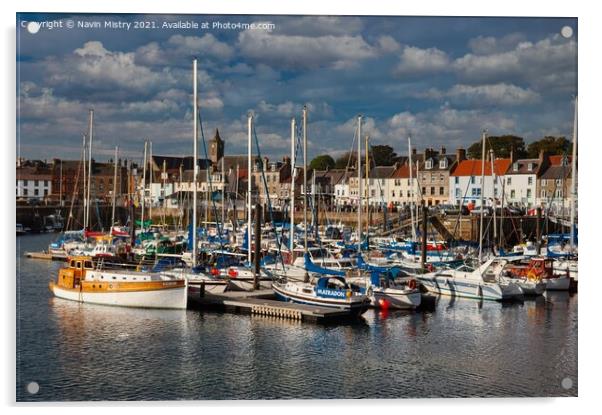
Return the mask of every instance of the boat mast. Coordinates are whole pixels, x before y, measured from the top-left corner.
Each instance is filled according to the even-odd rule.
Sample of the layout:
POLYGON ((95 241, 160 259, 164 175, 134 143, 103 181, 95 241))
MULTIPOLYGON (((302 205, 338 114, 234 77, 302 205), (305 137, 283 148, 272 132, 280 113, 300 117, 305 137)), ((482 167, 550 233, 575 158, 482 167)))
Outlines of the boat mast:
POLYGON ((166 191, 165 191, 167 175, 166 172, 166 161, 164 158, 162 165, 162 190, 161 194, 162 198, 162 215, 161 213, 163 225, 167 224, 166 223, 165 211, 166 199, 166 191))
POLYGON ((86 158, 87 138, 86 134, 83 134, 82 162, 83 178, 83 186, 82 190, 83 202, 83 206, 84 210, 83 213, 84 231, 87 227, 87 179, 86 162, 86 158))
POLYGON ((577 167, 576 161, 577 155, 577 128, 578 100, 575 96, 574 122, 573 131, 573 145, 572 149, 571 172, 571 190, 570 213, 570 223, 571 227, 570 232, 570 247, 572 253, 574 249, 575 228, 576 208, 577 193, 576 195, 577 167))
MULTIPOLYGON (((304 104, 303 111, 303 172, 304 176, 303 183, 303 191, 304 201, 303 205, 304 209, 304 256, 308 256, 308 244, 307 221, 307 204, 308 200, 307 195, 307 108, 304 104)), ((305 271, 304 276, 304 282, 309 282, 309 275, 306 269, 305 271)))
POLYGON ((114 225, 115 221, 116 198, 117 180, 117 164, 118 150, 118 146, 115 147, 114 169, 113 188, 112 207, 112 211, 111 230, 114 225))
POLYGON ((485 159, 485 150, 486 136, 486 132, 487 131, 483 130, 482 139, 482 163, 481 170, 482 168, 481 178, 480 201, 480 209, 481 207, 480 216, 480 226, 479 233, 480 237, 479 248, 479 254, 478 258, 480 264, 482 260, 483 231, 484 209, 484 181, 485 159))
POLYGON ((146 170, 147 164, 146 166, 147 156, 147 148, 148 142, 149 141, 145 140, 144 145, 144 151, 143 170, 142 187, 141 210, 141 230, 144 230, 144 219, 145 209, 146 189, 146 170))
POLYGON ((197 61, 195 58, 193 61, 193 179, 193 217, 191 230, 193 234, 192 237, 192 268, 196 267, 197 263, 197 203, 198 157, 197 140, 198 142, 198 111, 197 104, 198 106, 197 95, 197 61))
POLYGON ((415 202, 415 196, 413 178, 413 164, 412 157, 411 142, 411 138, 412 137, 408 136, 408 148, 409 166, 410 188, 411 195, 410 202, 409 207, 410 205, 411 224, 412 232, 412 241, 416 241, 416 232, 414 220, 414 210, 412 206, 412 201, 415 202))
POLYGON ((357 227, 357 235, 358 253, 361 253, 361 247, 362 225, 362 186, 361 163, 361 129, 362 115, 358 115, 357 140, 357 162, 358 196, 358 201, 357 216, 358 222, 357 227))
POLYGON ((60 163, 60 172, 59 191, 59 206, 62 207, 63 205, 62 189, 63 185, 63 168, 62 163, 63 165, 63 161, 61 158, 60 163))
POLYGON ((370 221, 370 193, 369 176, 370 172, 369 151, 369 135, 365 135, 365 180, 366 214, 366 237, 368 241, 370 221))
POLYGON ((419 207, 418 198, 420 195, 420 199, 423 200, 424 196, 420 190, 419 173, 419 160, 417 159, 415 163, 416 163, 416 176, 417 192, 415 193, 416 197, 415 204, 415 210, 416 226, 418 226, 418 219, 420 216, 419 211, 419 207))
POLYGON ((92 163, 92 154, 93 132, 93 122, 94 112, 92 108, 89 111, 89 136, 88 134, 89 140, 88 144, 89 148, 88 172, 87 181, 88 179, 87 191, 87 196, 86 217, 85 230, 90 226, 90 191, 91 185, 92 163))
POLYGON ((253 115, 249 113, 248 116, 248 167, 247 206, 247 223, 248 261, 250 266, 252 262, 251 254, 252 238, 252 170, 252 135, 253 115))
POLYGON ((225 224, 225 183, 226 185, 225 178, 225 163, 224 156, 222 153, 221 164, 221 182, 222 186, 221 191, 222 201, 222 216, 222 230, 225 224))
MULTIPOLYGON (((289 206, 290 214, 290 239, 289 243, 290 247, 290 252, 293 256, 294 244, 294 223, 295 201, 295 159, 295 139, 296 121, 294 117, 291 120, 291 183, 290 208, 289 206)), ((290 260, 292 261, 292 255, 290 260)))
POLYGON ((497 236, 496 210, 497 205, 496 198, 496 175, 494 169, 494 153, 492 148, 489 152, 490 156, 490 159, 492 175, 493 185, 493 198, 492 196, 493 204, 493 243, 495 247, 497 236))
POLYGON ((152 217, 153 195, 154 172, 154 170, 153 155, 152 148, 152 141, 149 141, 149 157, 148 161, 149 175, 150 175, 149 180, 149 185, 150 189, 149 193, 150 197, 149 204, 149 220, 152 225, 152 217))

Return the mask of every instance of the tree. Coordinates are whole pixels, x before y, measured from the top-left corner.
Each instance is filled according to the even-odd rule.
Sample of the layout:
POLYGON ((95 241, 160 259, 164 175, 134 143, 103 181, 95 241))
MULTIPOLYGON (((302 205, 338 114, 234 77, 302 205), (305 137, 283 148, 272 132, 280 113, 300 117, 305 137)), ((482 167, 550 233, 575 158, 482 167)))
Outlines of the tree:
MULTIPOLYGON (((525 147, 524 138, 512 135, 504 135, 502 136, 491 136, 486 138, 486 155, 492 147, 496 158, 510 158, 511 151, 514 149, 516 159, 517 158, 524 158, 528 155, 525 147)), ((467 152, 468 157, 474 159, 480 159, 482 155, 482 140, 479 140, 468 147, 467 152)))
POLYGON ((533 142, 528 144, 527 151, 529 158, 538 158, 541 150, 545 151, 551 155, 560 155, 571 152, 571 142, 564 137, 559 137, 547 136, 542 139, 533 142))
POLYGON ((312 170, 324 170, 333 168, 335 166, 335 162, 333 158, 327 154, 323 154, 325 155, 320 155, 316 157, 310 162, 309 169, 312 170))
POLYGON ((388 145, 375 145, 371 147, 371 157, 373 161, 372 165, 381 166, 390 166, 394 164, 395 159, 397 155, 392 147, 388 145))
POLYGON ((357 157, 355 152, 346 152, 341 156, 336 159, 335 165, 334 167, 338 169, 344 169, 348 167, 356 167, 357 163, 357 157))

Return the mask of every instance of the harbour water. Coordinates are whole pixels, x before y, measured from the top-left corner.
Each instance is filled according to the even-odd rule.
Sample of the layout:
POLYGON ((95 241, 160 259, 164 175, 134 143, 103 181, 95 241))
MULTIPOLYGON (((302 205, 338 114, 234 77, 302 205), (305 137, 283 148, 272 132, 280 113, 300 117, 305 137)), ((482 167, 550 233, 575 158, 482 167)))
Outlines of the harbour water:
POLYGON ((441 297, 427 310, 412 312, 381 312, 370 310, 356 323, 316 325, 264 317, 194 311, 139 310, 81 304, 53 298, 47 286, 62 263, 24 258, 23 252, 43 250, 56 235, 42 234, 17 237, 17 368, 16 393, 18 401, 149 400, 364 398, 577 396, 577 323, 578 295, 559 292, 518 304, 507 304, 441 297), (32 381, 40 385, 37 394, 28 393, 27 387, 32 381))

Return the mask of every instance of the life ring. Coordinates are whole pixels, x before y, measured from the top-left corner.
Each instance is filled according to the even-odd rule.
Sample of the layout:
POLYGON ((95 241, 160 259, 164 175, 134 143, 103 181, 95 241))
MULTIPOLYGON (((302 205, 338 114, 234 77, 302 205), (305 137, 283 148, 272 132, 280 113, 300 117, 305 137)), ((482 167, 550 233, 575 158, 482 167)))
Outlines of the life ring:
POLYGON ((408 287, 412 290, 416 289, 417 285, 416 281, 415 279, 411 279, 408 283, 408 287))

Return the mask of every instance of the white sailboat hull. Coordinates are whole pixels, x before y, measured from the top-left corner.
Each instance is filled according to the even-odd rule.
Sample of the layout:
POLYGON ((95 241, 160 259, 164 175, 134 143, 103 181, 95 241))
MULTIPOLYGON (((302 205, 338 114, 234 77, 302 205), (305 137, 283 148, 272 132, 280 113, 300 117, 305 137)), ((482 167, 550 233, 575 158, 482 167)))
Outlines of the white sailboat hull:
POLYGON ((397 309, 413 309, 417 307, 421 304, 421 293, 417 290, 384 289, 380 290, 375 289, 370 296, 372 306, 378 308, 383 307, 397 309))
POLYGON ((52 289, 55 296, 59 298, 86 303, 105 305, 126 307, 147 308, 172 309, 186 309, 187 305, 187 286, 156 290, 121 292, 82 292, 74 290, 68 290, 53 284, 52 289))

